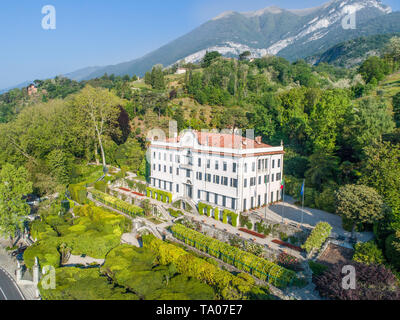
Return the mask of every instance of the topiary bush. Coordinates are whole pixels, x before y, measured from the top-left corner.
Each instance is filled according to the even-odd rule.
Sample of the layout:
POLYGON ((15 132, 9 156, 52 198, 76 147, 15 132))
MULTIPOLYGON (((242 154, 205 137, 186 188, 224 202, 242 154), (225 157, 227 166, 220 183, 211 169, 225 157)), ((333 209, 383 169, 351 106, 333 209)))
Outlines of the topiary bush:
POLYGON ((316 226, 312 231, 310 235, 302 246, 302 248, 306 250, 309 253, 313 251, 314 250, 319 250, 330 235, 332 228, 327 222, 321 222, 316 225, 316 226))
POLYGON ((382 250, 381 251, 373 240, 365 243, 357 243, 355 246, 355 252, 353 258, 354 261, 362 263, 369 265, 370 264, 383 264, 385 261, 384 256, 382 250))

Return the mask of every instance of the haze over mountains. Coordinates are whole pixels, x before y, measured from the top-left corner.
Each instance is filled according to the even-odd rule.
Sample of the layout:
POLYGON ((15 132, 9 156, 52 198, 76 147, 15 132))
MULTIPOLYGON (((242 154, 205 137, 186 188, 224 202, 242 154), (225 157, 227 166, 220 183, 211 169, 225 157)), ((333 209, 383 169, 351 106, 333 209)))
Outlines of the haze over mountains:
POLYGON ((379 0, 333 0, 319 7, 294 10, 286 10, 275 6, 252 12, 241 12, 227 11, 207 22, 185 35, 138 59, 119 64, 101 67, 89 67, 64 75, 77 81, 95 78, 107 74, 123 75, 128 74, 142 76, 156 64, 168 66, 182 60, 189 62, 199 61, 207 51, 218 51, 226 56, 236 56, 245 51, 250 51, 254 57, 259 57, 269 54, 279 55, 291 61, 319 54, 342 42, 364 36, 395 33, 400 31, 400 12, 392 12, 391 8, 385 5, 379 0), (351 12, 356 12, 356 29, 343 30, 342 19, 351 12))

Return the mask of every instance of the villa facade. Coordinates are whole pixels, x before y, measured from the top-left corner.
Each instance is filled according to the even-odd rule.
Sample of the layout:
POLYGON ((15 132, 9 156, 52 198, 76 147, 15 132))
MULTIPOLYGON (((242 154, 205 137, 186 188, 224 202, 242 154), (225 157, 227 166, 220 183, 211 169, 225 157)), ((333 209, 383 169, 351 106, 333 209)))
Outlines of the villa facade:
POLYGON ((179 136, 162 141, 152 140, 149 148, 150 166, 151 164, 150 186, 155 189, 170 193, 172 197, 171 202, 181 199, 185 199, 194 204, 202 203, 219 209, 219 213, 225 209, 237 213, 272 203, 281 199, 281 187, 284 151, 283 145, 276 147, 270 146, 261 142, 261 137, 250 139, 235 134, 209 133, 187 130, 179 136))

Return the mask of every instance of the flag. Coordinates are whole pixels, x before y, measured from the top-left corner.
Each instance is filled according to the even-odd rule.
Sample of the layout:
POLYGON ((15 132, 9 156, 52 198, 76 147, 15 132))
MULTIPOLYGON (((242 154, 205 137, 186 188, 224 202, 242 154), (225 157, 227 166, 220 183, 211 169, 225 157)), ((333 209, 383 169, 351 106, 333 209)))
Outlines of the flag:
POLYGON ((305 181, 304 179, 301 189, 301 195, 303 196, 304 195, 305 185, 305 181))
POLYGON ((281 183, 281 187, 280 187, 282 191, 284 189, 285 183, 284 179, 282 179, 281 183))

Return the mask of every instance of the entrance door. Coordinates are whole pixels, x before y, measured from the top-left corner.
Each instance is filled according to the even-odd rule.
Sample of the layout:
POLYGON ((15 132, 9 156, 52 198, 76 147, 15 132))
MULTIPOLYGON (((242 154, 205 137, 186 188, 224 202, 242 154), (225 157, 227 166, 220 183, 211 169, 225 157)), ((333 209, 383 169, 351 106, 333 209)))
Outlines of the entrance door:
POLYGON ((189 185, 187 185, 186 188, 187 194, 186 192, 187 197, 192 199, 193 197, 193 187, 189 185))

